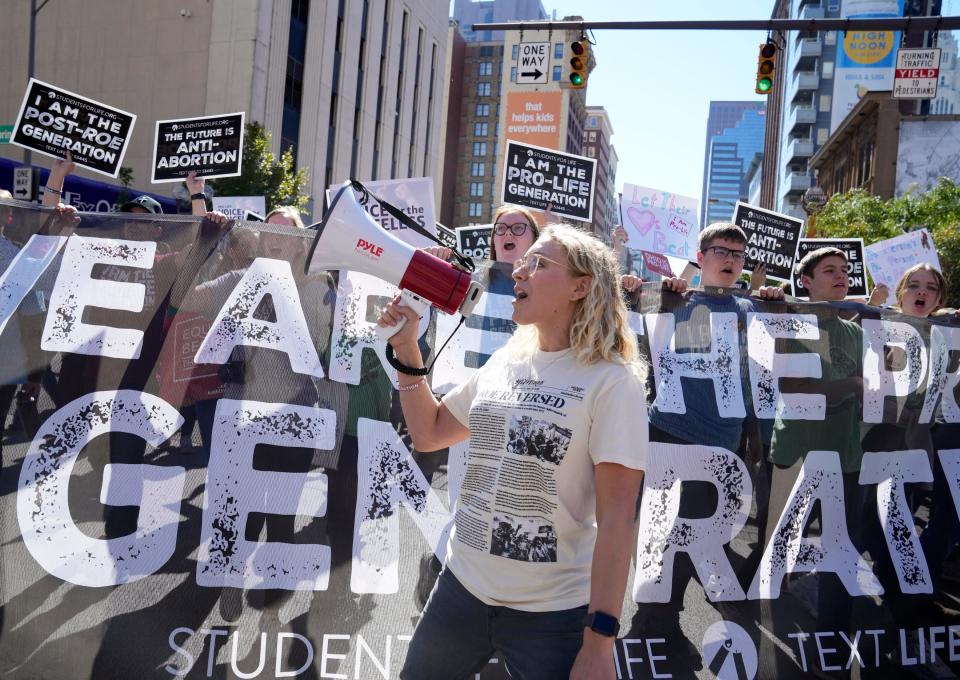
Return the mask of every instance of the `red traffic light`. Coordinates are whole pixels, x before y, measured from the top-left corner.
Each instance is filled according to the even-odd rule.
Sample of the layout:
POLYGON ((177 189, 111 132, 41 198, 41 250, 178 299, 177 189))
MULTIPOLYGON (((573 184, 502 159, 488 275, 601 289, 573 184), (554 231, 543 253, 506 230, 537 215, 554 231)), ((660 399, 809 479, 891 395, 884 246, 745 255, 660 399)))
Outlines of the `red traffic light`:
POLYGON ((760 51, 760 56, 767 59, 771 58, 776 54, 777 48, 775 44, 771 42, 768 42, 761 46, 760 51))
POLYGON ((585 53, 585 47, 582 41, 576 41, 572 43, 570 47, 573 54, 580 56, 585 53))

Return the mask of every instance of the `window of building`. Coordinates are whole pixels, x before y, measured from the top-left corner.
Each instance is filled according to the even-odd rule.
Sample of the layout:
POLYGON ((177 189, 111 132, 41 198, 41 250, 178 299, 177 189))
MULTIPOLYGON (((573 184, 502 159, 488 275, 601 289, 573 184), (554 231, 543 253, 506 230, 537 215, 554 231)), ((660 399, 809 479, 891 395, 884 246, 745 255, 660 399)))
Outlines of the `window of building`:
POLYGON ((585 156, 593 158, 596 157, 595 147, 591 146, 584 147, 585 156))
POLYGON ((491 83, 487 82, 481 82, 477 84, 477 96, 490 96, 491 90, 491 83))
POLYGON ((473 145, 473 156, 486 156, 486 142, 475 142, 473 145))
POLYGON ((479 76, 491 76, 493 64, 490 62, 485 61, 479 63, 479 76))
POLYGON ((845 161, 837 164, 834 171, 833 184, 833 189, 832 193, 842 193, 845 189, 846 166, 845 161))
POLYGON ((490 105, 485 103, 477 103, 475 115, 479 117, 484 117, 489 116, 490 110, 490 105))
POLYGON ((555 43, 554 48, 554 59, 563 59, 564 55, 564 43, 555 43))
POLYGON ((553 66, 552 81, 559 81, 562 76, 562 66, 553 66))
POLYGON ((830 31, 825 34, 824 43, 827 45, 835 45, 837 40, 837 32, 833 31, 830 31))
POLYGON ((597 141, 597 132, 594 130, 590 130, 587 134, 588 140, 589 142, 594 143, 597 141))
POLYGON ((494 46, 481 46, 479 50, 479 56, 484 57, 490 57, 494 56, 494 46))
POLYGON ((519 56, 519 44, 514 44, 512 47, 512 58, 513 60, 517 60, 519 56))
POLYGON ((474 130, 474 136, 483 137, 488 136, 488 123, 484 122, 476 122, 474 130))
POLYGON ((821 95, 819 99, 819 112, 829 112, 831 105, 831 95, 821 95))
POLYGON ((825 79, 832 79, 834 75, 834 62, 830 61, 824 61, 822 65, 822 77, 825 79))
POLYGON ((512 82, 516 82, 517 75, 517 71, 516 67, 511 67, 510 74, 510 81, 512 82))
POLYGON ((482 203, 469 203, 468 208, 468 217, 480 217, 482 214, 482 203))
POLYGON ((471 165, 471 176, 476 177, 483 177, 485 174, 485 163, 481 162, 473 162, 471 165))
POLYGON ((817 145, 824 145, 829 137, 829 128, 817 128, 817 145))
POLYGON ((598 118, 594 116, 590 116, 589 119, 588 126, 591 127, 595 128, 599 126, 598 119, 598 118))
POLYGON ((874 144, 872 139, 865 139, 860 147, 858 151, 857 176, 856 181, 858 186, 862 186, 872 178, 872 166, 874 151, 874 144))
POLYGON ((481 182, 471 182, 470 187, 470 197, 482 197, 484 189, 484 184, 481 182))

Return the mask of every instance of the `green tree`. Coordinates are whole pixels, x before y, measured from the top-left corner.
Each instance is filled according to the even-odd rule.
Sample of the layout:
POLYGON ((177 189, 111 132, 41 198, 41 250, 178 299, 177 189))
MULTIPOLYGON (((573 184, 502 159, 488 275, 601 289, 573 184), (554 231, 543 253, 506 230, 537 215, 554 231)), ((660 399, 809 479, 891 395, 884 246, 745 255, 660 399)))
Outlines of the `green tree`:
POLYGON ((118 173, 118 179, 122 187, 117 196, 116 205, 120 206, 131 200, 131 195, 130 188, 134 181, 134 177, 133 168, 126 166, 120 166, 118 173))
POLYGON ((245 128, 244 148, 241 166, 241 176, 217 179, 209 181, 219 196, 264 196, 267 212, 282 205, 292 205, 304 212, 310 198, 305 191, 308 181, 308 172, 304 169, 296 170, 292 153, 289 149, 278 158, 270 151, 271 133, 257 122, 249 122, 245 128))
POLYGON ((896 236, 912 229, 925 227, 932 235, 947 284, 947 305, 960 306, 960 221, 960 184, 942 176, 936 185, 927 192, 910 192, 900 197, 888 199, 871 196, 861 189, 833 195, 816 218, 816 236, 821 237, 862 237, 866 245, 896 236))

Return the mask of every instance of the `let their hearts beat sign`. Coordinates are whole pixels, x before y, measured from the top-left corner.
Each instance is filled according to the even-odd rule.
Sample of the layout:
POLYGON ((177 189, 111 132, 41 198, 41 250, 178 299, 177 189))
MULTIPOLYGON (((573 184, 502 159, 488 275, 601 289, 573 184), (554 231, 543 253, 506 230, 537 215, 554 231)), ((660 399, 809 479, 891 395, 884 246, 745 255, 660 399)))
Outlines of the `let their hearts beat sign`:
POLYGON ((630 236, 631 247, 695 262, 699 231, 697 216, 697 200, 691 197, 683 196, 656 189, 625 184, 621 200, 621 213, 624 219, 624 224, 630 236))

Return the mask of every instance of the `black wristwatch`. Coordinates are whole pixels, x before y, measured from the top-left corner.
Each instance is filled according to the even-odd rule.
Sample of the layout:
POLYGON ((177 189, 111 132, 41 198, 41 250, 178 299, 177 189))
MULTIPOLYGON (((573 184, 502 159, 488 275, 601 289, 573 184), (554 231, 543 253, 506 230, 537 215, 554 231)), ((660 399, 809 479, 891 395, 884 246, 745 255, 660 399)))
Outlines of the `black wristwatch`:
POLYGON ((194 193, 190 195, 191 200, 206 200, 206 195, 202 192, 197 192, 199 193, 194 193))
POLYGON ((620 623, 618 619, 613 616, 600 611, 596 611, 588 614, 585 625, 585 627, 590 628, 593 632, 606 637, 616 637, 620 629, 620 623))

